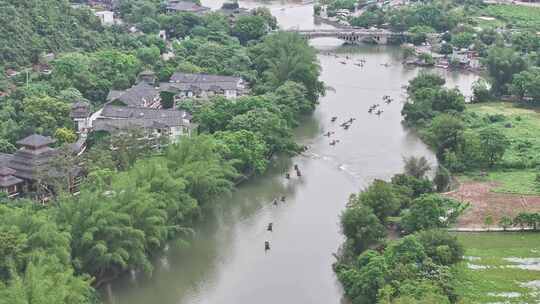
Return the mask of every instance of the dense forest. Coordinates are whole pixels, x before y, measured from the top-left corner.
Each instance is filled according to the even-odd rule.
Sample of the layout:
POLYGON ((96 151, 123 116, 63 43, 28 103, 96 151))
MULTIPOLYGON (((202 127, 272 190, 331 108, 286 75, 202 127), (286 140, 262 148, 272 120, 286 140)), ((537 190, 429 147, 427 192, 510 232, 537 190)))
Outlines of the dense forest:
POLYGON ((104 30, 99 21, 89 9, 73 9, 69 0, 25 0, 15 1, 10 0, 0 2, 0 22, 2 26, 0 30, 0 66, 11 67, 17 67, 39 62, 40 55, 51 52, 56 53, 79 49, 86 50, 96 49, 106 44, 104 30))

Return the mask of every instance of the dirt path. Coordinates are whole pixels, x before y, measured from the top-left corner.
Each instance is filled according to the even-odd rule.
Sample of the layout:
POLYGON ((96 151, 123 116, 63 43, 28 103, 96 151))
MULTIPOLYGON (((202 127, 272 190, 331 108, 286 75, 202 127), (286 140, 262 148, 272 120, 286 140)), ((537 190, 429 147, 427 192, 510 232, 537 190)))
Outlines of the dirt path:
POLYGON ((540 196, 526 196, 522 195, 495 193, 490 190, 498 185, 493 182, 466 182, 461 184, 457 190, 444 194, 450 197, 454 198, 458 200, 471 203, 471 205, 459 219, 457 225, 458 228, 485 228, 484 219, 488 216, 492 216, 495 224, 491 227, 497 227, 498 220, 503 216, 513 217, 521 212, 536 212, 540 211, 540 196))

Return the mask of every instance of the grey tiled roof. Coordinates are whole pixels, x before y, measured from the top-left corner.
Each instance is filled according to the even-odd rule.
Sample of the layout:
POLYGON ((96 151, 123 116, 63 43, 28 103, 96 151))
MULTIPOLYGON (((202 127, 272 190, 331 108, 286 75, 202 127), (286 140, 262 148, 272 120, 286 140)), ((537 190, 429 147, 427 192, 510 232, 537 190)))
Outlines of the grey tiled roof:
POLYGON ((138 107, 126 107, 110 105, 105 105, 101 113, 102 117, 118 118, 157 119, 172 117, 184 119, 191 120, 192 116, 188 112, 170 109, 161 109, 138 107))
POLYGON ((103 109, 100 117, 93 122, 93 126, 95 130, 110 131, 132 128, 159 128, 183 126, 190 127, 194 127, 190 122, 192 118, 191 114, 184 111, 165 109, 143 108, 126 107, 107 105, 103 109))
POLYGON ((176 91, 206 91, 221 92, 225 90, 237 90, 242 79, 240 77, 204 74, 193 74, 176 72, 172 75, 169 83, 160 83, 160 91, 178 92, 176 91))
POLYGON ((7 165, 13 156, 12 154, 0 153, 0 166, 7 166, 7 165))
POLYGON ((226 90, 234 90, 238 89, 237 83, 227 82, 223 82, 219 83, 196 83, 198 84, 192 83, 160 83, 160 90, 169 92, 186 91, 207 91, 220 92, 226 90))
POLYGON ((22 146, 35 147, 33 148, 42 147, 56 142, 55 140, 50 137, 36 134, 34 134, 16 142, 18 144, 22 146))
POLYGON ((210 10, 210 8, 202 6, 190 1, 186 1, 170 0, 167 4, 167 9, 170 10, 181 12, 202 12, 210 10))
POLYGON ((58 151, 55 149, 47 147, 43 147, 36 150, 29 150, 25 148, 19 149, 13 156, 8 165, 12 169, 17 170, 14 176, 29 180, 36 180, 39 174, 47 174, 49 170, 48 164, 53 156, 57 155, 58 151))
POLYGON ((241 79, 240 77, 232 76, 215 75, 205 74, 195 74, 176 72, 171 76, 170 81, 173 82, 178 82, 195 84, 206 83, 221 83, 225 82, 238 83, 241 79))
POLYGON ((0 166, 0 176, 6 176, 13 175, 16 171, 12 169, 5 166, 0 166))
POLYGON ((6 188, 23 182, 23 180, 16 177, 9 175, 11 176, 0 176, 0 187, 2 187, 6 188))
POLYGON ((24 181, 14 176, 13 175, 16 171, 10 168, 4 166, 4 167, 0 166, 0 187, 9 187, 20 183, 24 181))
POLYGON ((106 98, 110 102, 118 100, 124 103, 128 106, 136 107, 140 107, 144 106, 144 102, 150 102, 160 95, 158 90, 149 84, 145 82, 139 82, 139 83, 124 91, 111 90, 106 98))
POLYGON ((70 117, 73 118, 85 118, 89 116, 90 114, 90 105, 84 101, 80 101, 73 104, 72 104, 71 108, 70 117))

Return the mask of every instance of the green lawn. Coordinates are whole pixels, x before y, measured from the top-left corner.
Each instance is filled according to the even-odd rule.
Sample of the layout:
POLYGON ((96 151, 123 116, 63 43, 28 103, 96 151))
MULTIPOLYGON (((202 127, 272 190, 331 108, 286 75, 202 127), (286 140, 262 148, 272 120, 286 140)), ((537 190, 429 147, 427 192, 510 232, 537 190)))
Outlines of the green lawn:
POLYGON ((467 106, 468 112, 477 114, 479 118, 474 119, 470 127, 480 129, 484 127, 491 126, 498 128, 506 135, 510 142, 503 159, 496 170, 488 172, 487 176, 482 177, 477 173, 470 173, 465 178, 470 178, 478 180, 493 181, 500 183, 500 186, 494 189, 495 192, 535 195, 540 194, 540 186, 535 182, 536 174, 536 167, 540 165, 540 112, 536 109, 532 109, 516 106, 515 104, 507 102, 489 102, 491 103, 472 104, 467 106), (487 122, 489 117, 496 118, 491 122, 487 122))
POLYGON ((481 11, 481 15, 494 17, 506 24, 510 25, 515 28, 523 28, 533 30, 540 30, 540 8, 536 7, 523 6, 515 5, 490 5, 481 11))
POLYGON ((482 127, 493 126, 499 129, 506 135, 510 142, 509 147, 503 159, 503 166, 507 168, 521 168, 526 167, 533 168, 540 164, 540 113, 532 109, 521 108, 506 102, 497 102, 481 104, 469 105, 466 110, 477 114, 481 117, 496 117, 496 121, 490 123, 482 122, 478 119, 474 120, 479 124, 471 127, 482 127))
POLYGON ((462 303, 524 303, 531 304, 540 302, 540 291, 521 285, 528 282, 540 280, 540 270, 528 270, 513 268, 511 266, 521 265, 503 259, 506 258, 540 258, 540 233, 457 233, 458 239, 463 243, 466 250, 465 255, 471 260, 466 260, 455 267, 458 277, 458 285, 457 290, 462 299, 462 303), (468 265, 478 268, 483 269, 473 269, 468 265))

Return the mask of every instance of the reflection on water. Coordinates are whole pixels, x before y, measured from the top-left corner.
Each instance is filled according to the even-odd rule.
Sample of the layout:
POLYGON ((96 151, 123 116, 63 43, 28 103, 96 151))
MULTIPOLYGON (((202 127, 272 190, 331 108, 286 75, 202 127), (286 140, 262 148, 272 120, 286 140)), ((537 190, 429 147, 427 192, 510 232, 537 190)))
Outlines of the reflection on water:
MULTIPOLYGON (((343 241, 339 228, 339 215, 350 193, 355 192, 376 178, 388 178, 402 169, 402 157, 422 154, 434 163, 435 157, 414 134, 403 128, 400 113, 405 96, 402 87, 420 71, 402 66, 399 48, 380 46, 342 47, 336 39, 317 39, 310 42, 318 49, 323 81, 336 91, 329 89, 312 117, 307 117, 295 132, 296 137, 301 143, 311 146, 309 151, 292 159, 282 158, 276 159, 267 173, 242 185, 229 197, 223 197, 212 214, 198 227, 194 242, 187 248, 173 244, 162 256, 156 257, 156 269, 152 279, 139 278, 134 282, 127 278, 113 285, 114 302, 120 304, 145 304, 150 303, 179 304, 310 303, 337 304, 342 302, 342 291, 331 268, 334 259, 332 255, 343 241), (303 177, 285 180, 284 173, 292 170, 292 164, 299 164, 303 177), (367 112, 369 105, 379 102, 384 112, 379 116, 367 112), (357 119, 348 130, 343 130, 338 124, 351 118, 357 119), (286 196, 286 202, 273 207, 272 200, 282 195, 286 196), (382 95, 390 95, 395 101, 387 105, 382 102, 382 95), (271 250, 265 253, 263 241, 270 241, 271 250), (328 131, 336 132, 330 139, 321 134, 328 131), (273 232, 265 231, 269 222, 273 222, 273 232), (328 145, 332 139, 340 140, 335 146, 328 145), (330 120, 333 115, 339 118, 334 124, 330 120), (365 60, 363 67, 356 65, 361 59, 365 60)), ((268 5, 284 26, 314 26, 311 16, 312 6, 273 3, 268 5)), ((458 86, 468 93, 475 76, 437 71, 446 77, 450 87, 458 86)), ((206 0, 203 4, 219 8, 221 0, 206 0)), ((242 6, 254 7, 259 3, 240 1, 242 6)))

